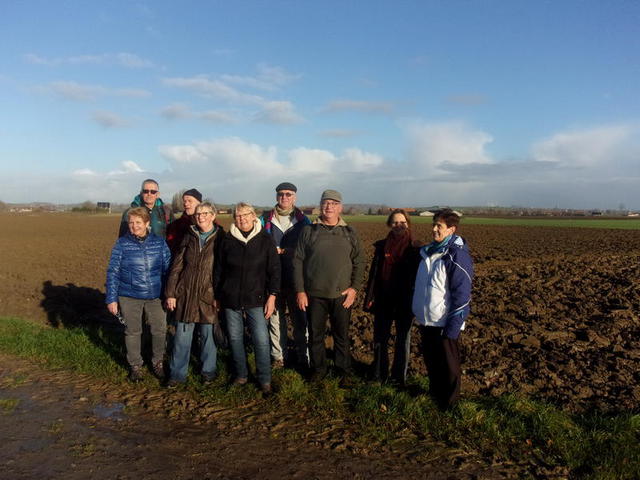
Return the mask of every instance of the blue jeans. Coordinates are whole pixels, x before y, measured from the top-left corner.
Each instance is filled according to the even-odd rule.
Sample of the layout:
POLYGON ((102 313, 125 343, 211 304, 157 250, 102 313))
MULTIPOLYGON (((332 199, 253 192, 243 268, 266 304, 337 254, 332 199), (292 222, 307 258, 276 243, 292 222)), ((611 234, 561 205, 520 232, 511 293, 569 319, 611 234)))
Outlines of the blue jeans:
POLYGON ((177 322, 173 349, 170 362, 170 379, 182 382, 186 380, 189 362, 193 334, 196 324, 200 334, 200 360, 202 364, 202 376, 209 378, 214 377, 216 372, 217 350, 213 335, 213 325, 211 324, 177 322))
POLYGON ((245 317, 252 338, 255 354, 257 380, 262 385, 271 384, 270 343, 267 322, 264 316, 262 307, 255 307, 241 310, 225 309, 226 325, 236 378, 248 378, 248 371, 246 353, 244 343, 244 325, 245 317))

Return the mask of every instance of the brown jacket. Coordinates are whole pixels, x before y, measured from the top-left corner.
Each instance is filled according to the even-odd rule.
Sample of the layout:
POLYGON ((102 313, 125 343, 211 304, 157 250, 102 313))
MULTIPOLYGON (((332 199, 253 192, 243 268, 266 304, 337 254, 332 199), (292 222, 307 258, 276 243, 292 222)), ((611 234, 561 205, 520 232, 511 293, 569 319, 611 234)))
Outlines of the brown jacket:
POLYGON ((216 230, 208 237, 204 247, 200 249, 199 231, 194 225, 189 228, 173 260, 165 291, 165 296, 176 298, 176 320, 185 323, 202 323, 211 324, 217 322, 217 313, 213 306, 214 296, 213 275, 214 263, 220 240, 225 236, 222 227, 215 225, 216 230))

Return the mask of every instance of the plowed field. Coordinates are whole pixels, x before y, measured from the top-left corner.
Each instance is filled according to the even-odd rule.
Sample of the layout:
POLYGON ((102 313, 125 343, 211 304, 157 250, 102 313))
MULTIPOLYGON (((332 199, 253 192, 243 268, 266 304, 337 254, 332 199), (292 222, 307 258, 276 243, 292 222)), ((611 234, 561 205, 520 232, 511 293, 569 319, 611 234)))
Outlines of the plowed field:
MULTIPOLYGON (((476 272, 471 315, 462 337, 465 375, 463 381, 463 392, 493 395, 517 391, 554 403, 569 411, 638 409, 640 402, 640 285, 640 231, 538 227, 466 226, 459 231, 468 240, 475 262, 476 272)), ((0 316, 16 316, 54 323, 69 321, 112 321, 103 306, 104 278, 110 250, 115 240, 119 217, 54 214, 14 215, 4 214, 0 219, 0 316)), ((352 317, 353 358, 365 364, 371 361, 372 318, 358 307, 352 317)), ((387 235, 383 224, 354 223, 370 258, 374 241, 387 235)), ((418 331, 414 329, 411 373, 424 373, 424 366, 417 349, 418 331)), ((428 225, 418 225, 416 230, 418 238, 430 238, 428 225)))

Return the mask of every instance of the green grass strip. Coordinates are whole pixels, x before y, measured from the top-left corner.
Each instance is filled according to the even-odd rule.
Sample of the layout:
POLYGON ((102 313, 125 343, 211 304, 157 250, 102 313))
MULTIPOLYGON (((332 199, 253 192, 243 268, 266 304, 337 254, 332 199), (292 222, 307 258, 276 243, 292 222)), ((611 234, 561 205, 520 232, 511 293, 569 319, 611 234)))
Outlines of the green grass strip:
MULTIPOLYGON (((630 413, 573 415, 548 404, 515 395, 464 398, 454 410, 446 412, 439 411, 427 395, 428 380, 422 377, 411 378, 407 389, 397 389, 391 386, 372 384, 361 381, 352 389, 339 388, 337 379, 328 378, 320 384, 309 385, 295 372, 286 369, 273 372, 277 391, 264 405, 275 412, 305 411, 315 419, 330 425, 342 424, 353 427, 361 444, 413 448, 425 444, 424 459, 429 457, 428 447, 435 440, 454 450, 477 452, 486 458, 516 462, 523 465, 543 465, 568 468, 573 477, 603 479, 640 479, 640 415, 630 413)), ((13 318, 0 318, 0 351, 39 362, 47 366, 72 370, 117 383, 125 382, 126 372, 121 334, 101 331, 98 327, 55 329, 13 318)), ((226 405, 238 405, 255 400, 260 395, 254 386, 228 387, 230 377, 225 365, 229 353, 220 352, 219 375, 214 384, 205 386, 191 373, 184 388, 197 398, 207 399, 226 405)), ((149 375, 145 385, 150 388, 163 388, 149 375)), ((250 355, 250 366, 254 369, 254 362, 250 355)))

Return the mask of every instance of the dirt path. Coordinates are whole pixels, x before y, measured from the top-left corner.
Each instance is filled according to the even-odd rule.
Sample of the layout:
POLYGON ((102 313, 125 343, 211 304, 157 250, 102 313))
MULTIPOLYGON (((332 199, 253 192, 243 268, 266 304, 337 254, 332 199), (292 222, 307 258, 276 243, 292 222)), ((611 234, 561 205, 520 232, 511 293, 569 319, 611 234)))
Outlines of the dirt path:
MULTIPOLYGON (((149 479, 156 478, 187 479, 302 478, 306 479, 367 478, 504 478, 518 476, 512 465, 489 466, 468 454, 446 455, 445 448, 427 464, 401 456, 372 452, 365 455, 341 450, 334 445, 323 448, 306 441, 293 441, 277 434, 280 421, 271 414, 261 412, 258 403, 242 409, 221 409, 208 405, 208 421, 187 422, 141 411, 140 404, 150 411, 166 409, 167 401, 180 405, 189 405, 184 398, 165 399, 175 393, 160 393, 117 391, 114 387, 64 372, 46 371, 12 357, 0 356, 0 478, 13 480, 38 478, 93 479, 149 479)), ((313 425, 307 425, 309 432, 313 432, 313 425)), ((293 427, 285 421, 285 428, 293 427)))

